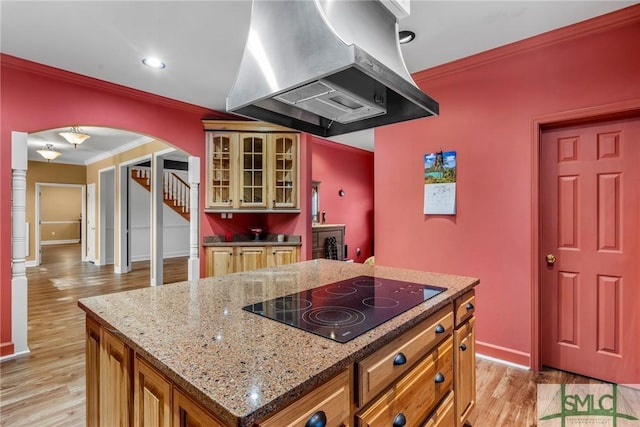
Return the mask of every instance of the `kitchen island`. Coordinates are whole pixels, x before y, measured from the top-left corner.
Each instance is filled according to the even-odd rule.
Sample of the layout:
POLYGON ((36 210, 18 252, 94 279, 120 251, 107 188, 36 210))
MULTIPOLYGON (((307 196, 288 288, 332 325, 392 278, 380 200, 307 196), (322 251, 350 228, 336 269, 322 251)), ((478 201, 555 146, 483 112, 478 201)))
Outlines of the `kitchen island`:
POLYGON ((465 421, 475 398, 475 383, 473 335, 474 289, 479 279, 320 259, 271 268, 82 299, 78 305, 87 313, 87 425, 206 425, 239 426, 325 425, 375 425, 390 417, 389 425, 459 425, 465 421), (369 276, 442 287, 446 290, 347 342, 341 343, 247 311, 243 307, 358 276, 369 276))

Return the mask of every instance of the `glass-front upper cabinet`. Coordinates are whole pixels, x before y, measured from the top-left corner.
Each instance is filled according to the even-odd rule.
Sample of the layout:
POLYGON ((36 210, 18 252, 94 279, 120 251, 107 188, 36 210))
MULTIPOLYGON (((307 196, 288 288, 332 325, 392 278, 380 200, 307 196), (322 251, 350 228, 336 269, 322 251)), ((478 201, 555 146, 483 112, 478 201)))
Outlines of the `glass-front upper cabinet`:
POLYGON ((273 181, 272 204, 274 208, 293 208, 298 207, 297 199, 298 195, 297 163, 298 155, 297 151, 298 145, 297 135, 293 134, 273 134, 271 138, 272 155, 274 160, 273 169, 273 181))
POLYGON ((295 132, 287 132, 285 128, 266 123, 235 121, 205 121, 207 148, 206 183, 206 212, 299 212, 299 134, 295 132))
POLYGON ((240 134, 241 145, 241 166, 242 168, 240 172, 241 180, 240 184, 241 192, 240 207, 266 207, 266 183, 264 177, 265 173, 266 143, 266 134, 240 134))
POLYGON ((238 136, 232 133, 222 133, 220 134, 208 134, 208 154, 209 166, 207 169, 207 206, 214 207, 229 208, 233 206, 233 201, 235 190, 234 188, 235 180, 233 176, 234 170, 233 164, 235 160, 235 144, 234 140, 238 136))

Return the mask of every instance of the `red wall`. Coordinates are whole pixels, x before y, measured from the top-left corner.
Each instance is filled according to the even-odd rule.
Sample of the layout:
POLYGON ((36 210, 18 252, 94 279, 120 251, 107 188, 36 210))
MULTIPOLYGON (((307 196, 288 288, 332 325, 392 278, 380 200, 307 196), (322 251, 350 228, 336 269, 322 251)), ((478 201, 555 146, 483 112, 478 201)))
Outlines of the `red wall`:
MULTIPOLYGON (((228 115, 71 73, 1 54, 0 59, 1 120, 0 141, 0 264, 0 356, 13 353, 11 332, 11 131, 32 132, 77 124, 118 128, 157 138, 179 148, 192 155, 205 159, 205 138, 201 119, 218 117, 228 119, 228 115)), ((266 222, 272 231, 303 235, 306 242, 310 235, 310 221, 305 221, 306 213, 295 216, 270 216, 266 222)), ((301 135, 301 184, 301 201, 308 199, 307 181, 309 173, 308 135, 301 135)), ((201 222, 201 236, 212 234, 216 225, 216 219, 204 213, 201 222)), ((204 161, 201 165, 201 182, 204 182, 204 161)), ((303 204, 303 212, 308 212, 309 207, 303 204)), ((205 198, 201 197, 201 209, 205 198)), ((204 262, 200 268, 204 273, 204 262)), ((240 223, 248 221, 239 218, 240 223)))
POLYGON ((371 255, 371 249, 373 237, 374 204, 373 177, 374 153, 325 141, 318 138, 313 138, 312 151, 312 179, 320 182, 320 209, 326 212, 326 223, 331 224, 345 224, 345 243, 348 247, 347 257, 352 259, 356 262, 362 262, 371 255), (341 188, 346 194, 341 198, 338 193, 341 188), (357 247, 361 249, 360 255, 355 254, 357 247))
POLYGON ((425 71, 414 76, 420 87, 440 103, 441 116, 376 129, 375 224, 377 264, 480 277, 481 283, 477 290, 477 336, 479 352, 529 366, 532 349, 532 285, 532 228, 532 173, 532 119, 544 115, 640 98, 640 7, 633 7, 613 14, 425 71), (457 216, 423 216, 423 154, 441 149, 457 151, 457 216))

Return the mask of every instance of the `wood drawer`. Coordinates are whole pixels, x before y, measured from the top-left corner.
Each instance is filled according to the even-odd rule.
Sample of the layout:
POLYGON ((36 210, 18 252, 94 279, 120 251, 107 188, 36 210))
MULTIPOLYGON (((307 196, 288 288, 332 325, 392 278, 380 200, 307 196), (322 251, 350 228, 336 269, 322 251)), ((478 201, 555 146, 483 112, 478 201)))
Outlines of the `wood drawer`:
POLYGON ((440 341, 451 335, 453 328, 453 314, 451 304, 443 308, 357 364, 358 384, 358 406, 363 406, 384 389, 412 367, 440 341), (402 358, 405 363, 399 364, 402 358))
POLYGON ((456 327, 457 327, 474 314, 475 308, 475 291, 471 290, 465 294, 461 297, 455 300, 454 308, 455 316, 455 323, 456 327))
POLYGON ((438 406, 432 414, 421 427, 449 427, 454 426, 455 419, 454 412, 454 393, 452 390, 443 401, 438 406))
POLYGON ((362 427, 389 426, 394 425, 394 420, 399 425, 413 426, 420 425, 446 393, 452 390, 453 378, 453 351, 452 347, 453 339, 449 337, 421 361, 406 375, 386 391, 367 408, 356 415, 357 426, 362 427), (405 424, 398 422, 402 417, 405 424))
POLYGON ((323 384, 310 393, 301 398, 274 415, 259 423, 259 426, 266 427, 305 426, 309 419, 319 412, 323 412, 326 419, 326 425, 335 427, 343 425, 350 425, 349 419, 350 415, 350 377, 349 370, 345 370, 329 381, 323 384))

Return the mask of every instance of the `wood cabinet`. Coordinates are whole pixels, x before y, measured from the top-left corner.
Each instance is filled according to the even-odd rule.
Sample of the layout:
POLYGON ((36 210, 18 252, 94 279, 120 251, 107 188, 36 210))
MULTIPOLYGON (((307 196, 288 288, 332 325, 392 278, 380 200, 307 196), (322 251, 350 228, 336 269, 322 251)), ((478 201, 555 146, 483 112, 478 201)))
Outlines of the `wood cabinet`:
POLYGON ((278 266, 287 264, 297 262, 299 258, 299 247, 295 246, 267 245, 263 246, 209 246, 205 248, 206 269, 206 277, 218 276, 235 272, 249 271, 272 266, 278 266))
POLYGON ((308 426, 312 425, 341 426, 349 426, 351 402, 349 370, 345 370, 329 381, 321 385, 310 393, 274 415, 259 423, 259 427, 308 426))
POLYGON ((234 271, 237 272, 249 271, 264 268, 267 266, 267 247, 262 247, 251 246, 247 247, 235 247, 235 264, 234 271))
POLYGON ((131 349, 113 334, 101 327, 100 336, 99 402, 100 426, 115 426, 126 427, 132 424, 132 413, 131 409, 132 395, 132 353, 131 349))
POLYGON ((133 387, 133 400, 134 404, 133 411, 134 425, 137 427, 171 427, 171 384, 163 375, 158 372, 147 363, 141 357, 137 356, 134 361, 133 374, 134 382, 133 387))
POLYGON ((225 425, 212 414, 187 396, 180 388, 173 387, 173 427, 224 427, 225 425))
POLYGON ((112 333, 87 315, 86 320, 87 391, 87 425, 93 427, 124 427, 128 426, 143 427, 220 427, 226 426, 215 415, 204 409, 185 394, 174 384, 141 356, 137 354, 112 333))
POLYGON ((226 275, 234 272, 234 247, 219 247, 205 247, 205 268, 207 277, 226 275))
POLYGON ((264 211, 281 212, 299 212, 299 134, 281 127, 264 123, 236 121, 204 121, 207 133, 206 196, 206 211, 211 212, 221 211, 260 212, 264 211))
POLYGON ((340 224, 334 225, 317 225, 312 227, 312 259, 327 258, 326 247, 327 239, 332 238, 336 240, 337 260, 345 260, 344 246, 345 232, 345 226, 340 224))
POLYGON ((267 256, 267 267, 276 267, 296 262, 298 261, 298 247, 294 246, 273 246, 268 249, 267 256))
POLYGON ((100 426, 100 363, 101 329, 98 323, 88 316, 86 319, 86 402, 87 426, 100 426))
POLYGON ((475 407, 476 387, 475 356, 475 320, 474 316, 475 306, 475 295, 473 290, 455 300, 456 327, 454 334, 455 394, 455 426, 459 427, 465 425, 471 410, 475 407))

